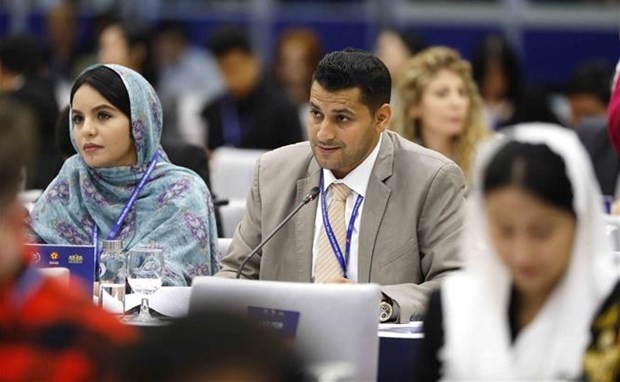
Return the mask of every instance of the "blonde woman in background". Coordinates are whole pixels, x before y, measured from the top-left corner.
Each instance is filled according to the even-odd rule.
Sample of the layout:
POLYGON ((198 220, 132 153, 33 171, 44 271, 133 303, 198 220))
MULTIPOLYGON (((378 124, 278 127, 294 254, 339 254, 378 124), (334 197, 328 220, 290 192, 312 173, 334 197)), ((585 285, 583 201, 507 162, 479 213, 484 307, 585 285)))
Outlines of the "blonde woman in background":
POLYGON ((421 52, 410 59, 401 67, 396 77, 396 87, 401 102, 395 111, 395 119, 391 128, 410 140, 441 153, 455 161, 461 168, 469 180, 472 161, 478 144, 489 134, 484 122, 482 101, 477 88, 472 78, 470 64, 459 56, 458 51, 445 47, 432 47, 421 52))

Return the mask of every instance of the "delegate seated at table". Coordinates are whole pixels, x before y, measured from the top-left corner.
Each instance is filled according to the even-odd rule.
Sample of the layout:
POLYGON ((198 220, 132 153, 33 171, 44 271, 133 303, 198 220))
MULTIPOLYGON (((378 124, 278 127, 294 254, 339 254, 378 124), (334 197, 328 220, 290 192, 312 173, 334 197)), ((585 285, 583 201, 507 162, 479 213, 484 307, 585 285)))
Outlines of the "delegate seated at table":
POLYGON ((247 199, 247 212, 237 229, 218 276, 233 277, 246 255, 270 233, 312 188, 321 185, 321 196, 303 208, 247 265, 243 273, 244 278, 267 280, 343 283, 352 282, 377 283, 382 285, 384 320, 407 322, 422 314, 427 294, 447 274, 461 265, 457 252, 457 241, 461 230, 465 188, 464 177, 456 164, 439 154, 408 141, 394 132, 384 131, 392 113, 390 105, 391 78, 384 64, 371 54, 356 49, 329 53, 320 63, 313 76, 308 123, 310 141, 281 148, 263 155, 257 163, 253 184, 247 199), (348 235, 350 245, 345 244, 348 235))
POLYGON ((35 204, 30 216, 30 227, 37 241, 54 244, 96 245, 101 250, 103 240, 121 239, 125 250, 141 246, 157 247, 164 250, 165 268, 164 285, 189 285, 193 276, 214 274, 218 268, 217 235, 211 196, 203 180, 193 171, 171 164, 160 145, 162 130, 162 111, 160 102, 153 88, 139 73, 119 65, 99 65, 87 69, 76 81, 71 91, 71 116, 69 128, 73 145, 78 153, 66 161, 58 175, 35 204), (130 203, 135 193, 135 203, 130 203))

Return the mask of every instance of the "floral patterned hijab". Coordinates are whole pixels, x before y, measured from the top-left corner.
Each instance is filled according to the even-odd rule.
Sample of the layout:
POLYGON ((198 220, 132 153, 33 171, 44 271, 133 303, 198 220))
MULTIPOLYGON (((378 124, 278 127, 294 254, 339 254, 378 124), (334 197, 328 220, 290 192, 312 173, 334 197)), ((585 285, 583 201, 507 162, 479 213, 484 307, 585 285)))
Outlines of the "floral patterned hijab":
MULTIPOLYGON (((121 77, 129 95, 131 115, 131 131, 137 154, 137 165, 105 168, 90 168, 78 153, 66 161, 58 175, 39 199, 33 209, 30 218, 30 227, 36 239, 43 243, 86 245, 93 244, 93 227, 98 228, 100 238, 98 246, 106 238, 155 154, 159 152, 159 159, 155 168, 122 225, 117 238, 123 241, 124 250, 144 246, 163 248, 166 265, 165 285, 189 285, 193 276, 217 273, 219 259, 214 211, 210 192, 200 177, 192 171, 170 163, 160 144, 162 129, 162 107, 153 87, 137 72, 119 65, 104 65, 121 77)), ((71 140, 77 151, 72 122, 70 123, 71 140)), ((102 65, 97 65, 86 69, 87 72, 102 65)))

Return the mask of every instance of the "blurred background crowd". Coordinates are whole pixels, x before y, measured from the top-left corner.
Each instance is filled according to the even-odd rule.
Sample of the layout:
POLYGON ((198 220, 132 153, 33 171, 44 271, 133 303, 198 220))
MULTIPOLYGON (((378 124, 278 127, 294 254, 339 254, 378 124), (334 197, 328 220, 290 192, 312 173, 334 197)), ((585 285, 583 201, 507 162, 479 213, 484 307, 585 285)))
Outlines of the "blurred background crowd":
MULTIPOLYGON (((38 119, 38 157, 28 176, 26 188, 44 189, 59 170, 63 159, 75 153, 68 138, 66 110, 70 85, 81 71, 93 63, 118 63, 138 70, 155 86, 164 106, 164 147, 173 160, 194 169, 187 148, 214 150, 222 145, 267 150, 304 139, 309 87, 313 70, 324 53, 350 46, 375 52, 387 65, 395 82, 404 61, 425 48, 440 45, 452 48, 471 64, 471 74, 481 96, 486 130, 496 130, 515 123, 532 121, 555 122, 570 128, 594 125, 603 127, 618 50, 618 1, 487 0, 483 1, 374 0, 57 0, 0 0, 0 93, 18 98, 32 108, 38 119)), ((617 194, 618 157, 592 133, 582 139, 605 169, 598 172, 604 195, 617 194)), ((399 105, 396 85, 392 105, 399 105)))

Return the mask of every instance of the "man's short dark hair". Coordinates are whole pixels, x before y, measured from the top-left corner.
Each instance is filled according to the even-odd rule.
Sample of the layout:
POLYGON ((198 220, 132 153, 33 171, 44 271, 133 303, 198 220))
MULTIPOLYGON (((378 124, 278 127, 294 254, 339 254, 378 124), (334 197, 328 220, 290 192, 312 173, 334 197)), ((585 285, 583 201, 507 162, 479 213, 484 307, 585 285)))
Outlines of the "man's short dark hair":
POLYGON ((0 41, 0 64, 6 69, 14 73, 29 76, 33 76, 37 74, 41 66, 43 54, 39 45, 35 39, 29 36, 24 35, 20 36, 10 36, 0 41))
POLYGON ((20 185, 23 180, 23 171, 29 158, 31 149, 30 138, 31 140, 34 121, 33 116, 29 113, 27 108, 16 102, 6 97, 0 97, 0 210, 16 198, 20 185))
POLYGON ((611 95, 611 83, 613 75, 613 70, 606 62, 598 61, 592 61, 580 65, 573 70, 569 79, 566 91, 567 95, 576 94, 589 94, 599 99, 601 103, 607 105, 611 95))
POLYGON ((210 36, 207 42, 207 47, 213 54, 217 58, 233 51, 238 51, 249 54, 253 54, 251 43, 247 33, 244 29, 234 26, 223 26, 213 31, 210 36))
POLYGON ((373 55, 362 50, 348 48, 327 54, 319 63, 313 75, 313 80, 326 90, 331 92, 357 88, 361 90, 361 100, 373 113, 382 105, 390 102, 391 88, 391 77, 387 68, 383 62, 373 55))
POLYGON ((185 41, 186 42, 190 40, 190 36, 185 23, 181 21, 175 20, 165 19, 160 22, 157 27, 156 34, 160 36, 164 34, 172 36, 179 40, 185 41))

